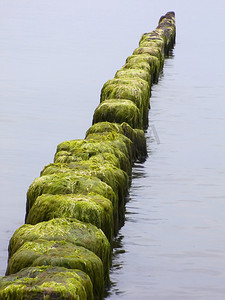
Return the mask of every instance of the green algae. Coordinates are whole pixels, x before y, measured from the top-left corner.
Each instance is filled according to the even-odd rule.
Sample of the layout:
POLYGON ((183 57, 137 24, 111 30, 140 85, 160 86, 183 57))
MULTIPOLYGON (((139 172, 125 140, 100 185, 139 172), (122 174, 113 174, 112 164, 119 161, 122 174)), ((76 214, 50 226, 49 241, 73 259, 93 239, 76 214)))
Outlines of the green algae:
POLYGON ((151 84, 151 76, 150 71, 147 71, 140 68, 141 69, 135 68, 122 68, 116 72, 115 77, 116 78, 131 78, 133 79, 140 78, 144 80, 150 84, 151 84))
POLYGON ((111 91, 106 88, 109 86, 127 86, 130 88, 130 96, 132 99, 126 98, 129 96, 129 92, 127 95, 127 97, 120 97, 120 91, 117 92, 117 94, 115 93, 114 92, 116 100, 117 99, 119 98, 131 100, 135 97, 135 94, 132 94, 132 89, 140 89, 142 97, 143 97, 143 102, 145 99, 149 100, 150 92, 150 88, 148 83, 144 80, 140 78, 134 78, 136 79, 128 78, 120 78, 122 79, 116 78, 115 78, 108 80, 103 86, 101 93, 100 102, 105 100, 106 99, 111 98, 109 92, 111 91))
MULTIPOLYGON (((115 100, 119 99, 123 100, 124 99, 132 101, 137 107, 139 109, 142 121, 143 121, 144 110, 149 109, 145 107, 143 99, 143 94, 140 88, 131 85, 125 84, 127 85, 121 84, 113 84, 111 85, 106 86, 102 94, 101 103, 106 100, 117 99, 115 100)), ((123 114, 126 114, 126 111, 124 111, 123 114)), ((144 121, 143 124, 144 126, 144 121)))
POLYGON ((160 60, 155 56, 148 54, 150 53, 146 53, 140 54, 141 53, 134 55, 134 54, 130 56, 126 59, 126 63, 138 64, 142 62, 146 62, 149 64, 150 68, 151 79, 151 83, 157 83, 160 71, 160 60))
MULTIPOLYGON (((112 164, 105 161, 104 165, 100 162, 91 160, 83 161, 67 163, 55 163, 47 165, 43 170, 41 174, 44 175, 48 175, 60 173, 65 173, 69 172, 73 173, 77 175, 87 175, 94 176, 101 180, 101 181, 105 183, 112 188, 114 192, 119 198, 124 197, 128 188, 129 184, 129 178, 126 172, 117 167, 112 164)), ((113 198, 110 197, 109 199, 112 200, 113 205, 116 209, 117 205, 117 201, 113 198)))
POLYGON ((131 172, 131 163, 128 157, 121 151, 113 145, 111 141, 105 141, 104 143, 96 141, 78 140, 67 141, 63 142, 57 146, 57 151, 55 155, 54 162, 65 163, 74 162, 84 160, 90 160, 93 156, 100 155, 108 155, 113 154, 119 159, 120 168, 128 174, 132 173, 131 172))
POLYGON ((135 160, 143 161, 146 159, 147 155, 147 145, 145 135, 143 130, 138 129, 134 129, 129 126, 130 125, 125 122, 121 124, 121 126, 124 132, 124 135, 128 137, 133 143, 135 151, 135 160))
MULTIPOLYGON (((130 77, 123 77, 119 78, 115 78, 107 81, 104 85, 101 91, 100 102, 102 102, 108 99, 122 99, 131 100, 137 107, 140 111, 143 124, 143 128, 146 129, 148 125, 148 111, 150 107, 150 94, 151 90, 148 82, 138 77, 134 78, 130 77)), ((128 123, 125 119, 124 121, 128 123)), ((110 120, 105 120, 108 121, 110 120)))
POLYGON ((160 63, 160 67, 162 70, 164 63, 164 56, 160 49, 160 48, 153 46, 149 47, 138 47, 138 48, 134 50, 133 54, 135 55, 142 54, 148 54, 152 56, 154 56, 158 58, 160 63))
POLYGON ((149 74, 151 74, 151 69, 150 65, 148 61, 142 60, 143 61, 138 61, 134 62, 130 61, 131 62, 126 62, 121 69, 122 70, 127 70, 131 69, 136 70, 141 70, 145 71, 149 74))
POLYGON ((132 128, 137 128, 141 129, 143 128, 143 124, 142 115, 140 111, 136 105, 130 100, 122 99, 107 99, 107 100, 99 104, 99 105, 95 110, 93 117, 93 121, 92 124, 94 124, 100 122, 106 122, 104 121, 118 123, 120 124, 124 122, 128 123, 132 128))
POLYGON ((92 193, 86 195, 50 195, 46 194, 38 197, 30 211, 27 218, 26 223, 34 225, 39 222, 46 221, 50 220, 54 218, 74 218, 84 222, 90 223, 101 229, 104 232, 110 243, 112 243, 113 234, 114 230, 113 209, 112 203, 107 199, 100 195, 92 193))
MULTIPOLYGON (((96 176, 105 182, 113 188, 114 192, 118 195, 119 203, 119 215, 123 214, 125 204, 124 200, 129 186, 129 178, 125 172, 116 168, 111 165, 96 165, 96 162, 94 168, 96 176), (99 168, 99 170, 96 169, 99 168)), ((119 149, 128 157, 131 162, 133 162, 135 157, 135 150, 132 142, 129 138, 122 134, 115 132, 107 132, 103 133, 95 133, 89 134, 85 139, 91 141, 98 141, 102 143, 109 142, 118 149, 119 149)))
POLYGON ((141 38, 139 42, 139 46, 142 42, 147 41, 149 41, 156 42, 159 47, 162 43, 164 43, 165 42, 163 37, 161 35, 162 31, 158 32, 156 28, 155 30, 151 31, 152 32, 144 33, 141 37, 141 38), (158 44, 159 43, 161 44, 158 44))
POLYGON ((77 175, 70 172, 65 173, 61 173, 46 175, 36 178, 30 186, 27 192, 26 215, 28 214, 37 197, 43 194, 87 194, 93 192, 101 195, 107 198, 113 203, 116 201, 116 196, 111 187, 102 181, 98 178, 93 176, 83 175, 77 175))
POLYGON ((45 167, 41 173, 41 175, 47 175, 61 173, 66 173, 70 172, 79 175, 87 175, 94 176, 98 178, 104 182, 112 188, 117 198, 112 202, 114 211, 114 220, 117 229, 118 219, 118 203, 123 203, 126 194, 129 186, 129 178, 127 174, 122 170, 109 163, 105 162, 104 164, 98 161, 87 160, 87 161, 74 162, 68 163, 58 163, 50 164, 45 167))
POLYGON ((164 55, 164 41, 159 39, 155 40, 156 39, 147 38, 146 39, 142 41, 139 43, 139 47, 151 47, 155 48, 154 47, 160 50, 162 54, 163 57, 164 55))
MULTIPOLYGON (((124 122, 121 124, 106 122, 98 122, 100 123, 96 123, 89 128, 86 133, 86 137, 91 134, 96 133, 116 132, 117 133, 123 134, 131 140, 133 144, 133 151, 135 159, 136 160, 140 160, 142 161, 147 155, 147 148, 145 135, 143 130, 137 129, 132 128, 129 124, 124 122)), ((106 161, 101 160, 101 163, 106 163, 106 161)), ((115 165, 114 161, 112 163, 115 165)))
POLYGON ((108 276, 109 268, 111 261, 111 248, 110 244, 108 240, 102 231, 95 226, 89 223, 85 223, 78 220, 72 219, 60 218, 56 218, 45 222, 41 222, 35 225, 24 224, 16 230, 11 239, 9 245, 9 259, 26 241, 34 241, 39 239, 59 241, 64 240, 75 245, 82 246, 95 253, 102 260, 106 277, 108 276))
POLYGON ((125 99, 133 101, 141 111, 144 109, 149 109, 150 87, 149 83, 144 80, 140 78, 133 78, 129 77, 127 78, 116 78, 108 80, 103 86, 102 90, 101 91, 100 102, 101 102, 107 99, 125 99))
POLYGON ((99 122, 101 123, 97 123, 90 127, 86 132, 85 138, 89 135, 95 133, 99 133, 114 132, 118 133, 123 134, 123 130, 120 125, 121 124, 116 123, 104 122, 99 122))
POLYGON ((104 101, 106 99, 114 99, 112 98, 118 99, 122 99, 135 100, 137 96, 141 96, 143 99, 142 98, 143 103, 149 100, 150 94, 150 87, 148 83, 144 80, 140 78, 115 78, 108 80, 103 86, 101 93, 100 102, 104 101), (120 89, 113 91, 110 90, 114 87, 127 88, 127 92, 125 93, 126 97, 122 96, 121 93, 120 89), (138 94, 134 92, 136 90, 135 89, 140 92, 138 94), (116 97, 111 98, 110 94, 115 96, 116 97))
MULTIPOLYGON (((110 163, 109 164, 106 160, 104 165, 98 161, 94 161, 92 159, 85 161, 74 162, 68 163, 55 163, 47 165, 43 170, 41 174, 44 175, 48 175, 60 173, 67 173, 71 172, 72 174, 81 175, 87 175, 94 176, 101 180, 101 181, 105 183, 112 188, 114 192, 119 198, 124 197, 128 188, 129 184, 129 178, 126 172, 110 163)), ((114 197, 106 197, 113 201, 112 202, 115 209, 117 205, 117 201, 115 201, 114 197)))
POLYGON ((126 62, 126 64, 134 64, 132 65, 143 63, 149 63, 151 74, 155 66, 156 65, 160 66, 160 64, 159 59, 155 56, 150 55, 147 53, 141 53, 143 54, 137 53, 139 54, 133 54, 127 57, 126 62))
POLYGON ((123 168, 121 166, 120 161, 114 154, 108 153, 102 153, 100 154, 95 155, 91 157, 90 157, 89 161, 95 163, 101 163, 103 164, 108 163, 114 165, 114 166, 123 170, 123 168))
POLYGON ((134 55, 143 54, 148 54, 152 56, 154 56, 158 58, 161 64, 162 57, 162 53, 159 46, 158 48, 156 44, 155 45, 147 46, 142 46, 135 49, 133 53, 134 55))
POLYGON ((93 133, 86 136, 86 140, 95 142, 99 142, 103 143, 108 142, 113 146, 120 150, 121 151, 127 156, 130 158, 128 159, 132 161, 132 159, 133 155, 132 150, 133 145, 131 140, 122 134, 115 132, 103 132, 99 133, 93 133))
POLYGON ((164 42, 164 53, 167 57, 169 53, 169 50, 173 48, 175 37, 175 32, 171 26, 168 27, 163 24, 159 24, 155 31, 158 34, 163 38, 164 42))
POLYGON ((91 251, 83 247, 72 244, 63 240, 59 241, 54 241, 38 240, 33 242, 25 242, 9 260, 6 275, 13 274, 25 268, 29 267, 44 266, 63 267, 69 269, 78 269, 86 273, 90 278, 93 284, 93 292, 96 299, 103 299, 104 284, 104 280, 103 265, 101 259, 95 254, 91 251))
POLYGON ((17 273, 12 275, 0 278, 0 299, 5 300, 10 299, 14 300, 31 299, 64 299, 87 300, 94 300, 93 291, 93 286, 89 276, 81 270, 75 269, 67 269, 62 267, 42 266, 40 267, 30 267, 23 269, 17 273))
MULTIPOLYGON (((102 137, 104 139, 104 143, 99 139, 100 135, 100 132, 98 136, 96 136, 92 135, 92 138, 88 137, 91 135, 86 135, 86 139, 84 140, 78 140, 66 141, 62 143, 57 146, 57 153, 61 151, 67 151, 71 153, 71 154, 76 153, 77 153, 79 149, 81 153, 85 151, 86 147, 88 149, 88 146, 92 146, 93 145, 97 147, 96 151, 93 149, 91 154, 88 150, 87 152, 87 156, 90 156, 87 158, 89 158, 94 155, 105 152, 104 149, 105 144, 106 146, 106 150, 108 150, 107 145, 108 147, 109 145, 112 150, 108 153, 113 153, 114 155, 114 149, 121 150, 119 151, 125 153, 125 155, 129 155, 128 151, 129 151, 130 146, 131 142, 125 137, 122 134, 113 132, 108 132, 105 136, 104 138, 102 134, 102 137), (100 149, 102 149, 102 152, 100 152, 100 149)), ((101 133, 103 134, 104 132, 101 133)))
POLYGON ((161 35, 164 40, 165 44, 165 48, 164 51, 166 55, 169 55, 169 51, 174 47, 176 35, 175 15, 175 13, 173 12, 168 12, 166 15, 161 17, 159 21, 159 23, 155 31, 160 35, 161 35))
POLYGON ((153 31, 152 32, 143 34, 141 38, 139 43, 139 47, 158 47, 162 53, 163 55, 165 51, 164 46, 165 48, 165 42, 164 40, 157 32, 153 31))

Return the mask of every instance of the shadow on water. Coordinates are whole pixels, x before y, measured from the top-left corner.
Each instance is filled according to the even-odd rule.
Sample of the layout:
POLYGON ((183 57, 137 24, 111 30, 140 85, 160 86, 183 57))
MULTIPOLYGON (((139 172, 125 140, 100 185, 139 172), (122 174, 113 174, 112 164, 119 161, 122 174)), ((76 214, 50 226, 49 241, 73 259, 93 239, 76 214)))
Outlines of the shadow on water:
MULTIPOLYGON (((112 265, 110 269, 110 275, 114 274, 112 275, 114 276, 110 276, 110 284, 109 288, 105 292, 105 298, 109 298, 111 295, 122 296, 124 292, 118 288, 117 281, 118 280, 113 280, 112 277, 116 278, 115 277, 117 273, 118 275, 122 270, 124 262, 124 255, 126 252, 126 245, 124 245, 124 236, 121 232, 121 230, 120 230, 119 231, 116 237, 114 237, 113 245, 112 260, 112 265)), ((143 162, 139 162, 134 164, 132 171, 132 184, 135 179, 138 179, 143 178, 147 176, 144 165, 144 160, 143 162)), ((121 229, 127 222, 134 222, 135 224, 135 215, 138 213, 127 208, 127 204, 131 202, 132 202, 132 197, 129 193, 126 198, 126 203, 124 220, 121 225, 120 229, 121 229)), ((131 184, 131 188, 132 190, 132 186, 131 184)))
MULTIPOLYGON (((135 194, 135 189, 141 188, 141 186, 134 186, 135 181, 148 177, 148 174, 146 173, 145 162, 139 162, 134 164, 132 171, 132 184, 130 189, 130 193, 127 195, 126 200, 125 214, 124 221, 121 225, 120 229, 116 237, 114 237, 112 257, 112 265, 110 269, 110 285, 108 289, 105 293, 105 298, 109 298, 113 295, 117 297, 121 297, 125 292, 118 287, 117 275, 119 275, 122 271, 124 263, 124 258, 127 252, 126 248, 126 244, 124 242, 125 237, 122 232, 121 229, 129 223, 134 225, 130 225, 135 227, 136 219, 136 215, 139 213, 136 208, 132 208, 132 203, 135 199, 134 200, 135 194), (129 203, 129 208, 128 206, 129 203)), ((153 139, 155 141, 154 137, 149 136, 149 140, 153 139)), ((129 279, 129 274, 127 274, 127 275, 129 279)))

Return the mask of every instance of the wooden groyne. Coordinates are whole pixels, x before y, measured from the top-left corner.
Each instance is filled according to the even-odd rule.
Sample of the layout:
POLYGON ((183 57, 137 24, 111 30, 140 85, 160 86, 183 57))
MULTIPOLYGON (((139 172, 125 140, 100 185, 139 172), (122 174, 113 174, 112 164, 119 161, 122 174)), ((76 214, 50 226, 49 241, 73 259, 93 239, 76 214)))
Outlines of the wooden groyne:
POLYGON ((0 299, 104 299, 104 289, 109 283, 109 271, 111 263, 112 244, 113 238, 116 234, 124 217, 125 197, 128 192, 133 163, 145 159, 147 155, 146 142, 144 131, 148 126, 148 114, 150 106, 151 87, 153 83, 157 83, 165 58, 174 45, 176 32, 174 12, 170 12, 161 17, 155 30, 142 35, 139 46, 127 59, 123 67, 117 71, 114 78, 107 81, 102 88, 100 102, 93 115, 93 124, 87 131, 84 139, 61 142, 57 147, 54 162, 44 167, 39 177, 34 180, 27 193, 27 199, 25 224, 16 230, 9 243, 9 256, 6 276, 0 278, 0 299))

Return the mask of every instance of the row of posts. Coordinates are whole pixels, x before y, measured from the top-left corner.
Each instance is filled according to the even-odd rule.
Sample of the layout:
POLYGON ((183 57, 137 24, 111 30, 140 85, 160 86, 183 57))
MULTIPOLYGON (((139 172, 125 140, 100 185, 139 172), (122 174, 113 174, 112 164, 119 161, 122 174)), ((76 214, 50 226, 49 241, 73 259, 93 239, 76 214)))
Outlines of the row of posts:
POLYGON ((113 79, 108 80, 104 85, 101 91, 100 103, 93 114, 93 124, 87 131, 84 139, 66 141, 59 144, 53 162, 43 168, 39 177, 34 180, 28 189, 27 196, 25 224, 16 230, 9 243, 9 256, 6 276, 0 278, 0 299, 103 299, 105 290, 110 284, 109 272, 111 261, 113 239, 121 225, 124 218, 125 198, 129 190, 132 167, 135 161, 142 161, 147 157, 146 141, 144 131, 148 128, 149 122, 148 117, 150 105, 151 86, 157 82, 164 63, 164 59, 168 56, 175 43, 176 28, 174 12, 169 12, 160 18, 159 23, 155 30, 142 35, 138 48, 127 58, 123 67, 117 71, 113 79))

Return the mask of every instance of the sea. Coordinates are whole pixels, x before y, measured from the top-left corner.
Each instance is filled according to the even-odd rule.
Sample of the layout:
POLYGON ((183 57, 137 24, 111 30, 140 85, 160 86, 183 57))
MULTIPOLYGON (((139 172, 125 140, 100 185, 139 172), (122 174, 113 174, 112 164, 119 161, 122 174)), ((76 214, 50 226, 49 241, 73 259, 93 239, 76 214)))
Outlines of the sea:
POLYGON ((111 285, 104 299, 143 300, 225 300, 225 100, 225 41, 224 28, 225 0, 206 1, 150 0, 78 1, 70 0, 0 0, 0 191, 0 276, 4 275, 7 263, 9 241, 15 230, 24 223, 27 190, 34 179, 39 176, 44 166, 53 161, 57 145, 65 140, 83 139, 86 131, 91 125, 94 111, 100 101, 101 88, 106 81, 114 77, 116 71, 124 65, 126 59, 137 47, 142 34, 154 30, 160 17, 169 11, 175 11, 177 32, 175 47, 166 60, 158 84, 152 85, 151 106, 149 114, 150 123, 146 133, 148 156, 145 162, 134 164, 132 182, 126 201, 125 221, 114 241, 113 260, 110 274, 111 285))

